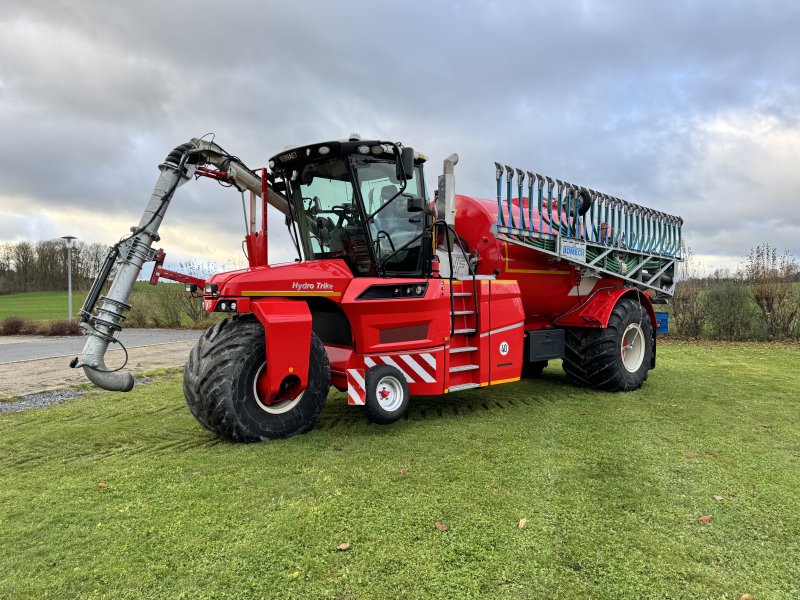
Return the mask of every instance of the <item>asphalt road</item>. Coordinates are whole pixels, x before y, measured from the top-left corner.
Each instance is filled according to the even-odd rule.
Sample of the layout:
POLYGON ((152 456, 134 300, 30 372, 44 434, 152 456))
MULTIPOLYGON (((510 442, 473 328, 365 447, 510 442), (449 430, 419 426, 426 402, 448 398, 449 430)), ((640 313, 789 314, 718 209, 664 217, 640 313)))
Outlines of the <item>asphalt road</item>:
MULTIPOLYGON (((0 364, 7 364, 16 362, 68 356, 78 356, 82 351, 86 338, 82 336, 59 337, 23 336, 0 336, 0 364)), ((123 329, 120 335, 120 340, 127 348, 132 348, 183 341, 196 341, 204 331, 200 330, 140 329, 123 329)), ((115 344, 110 349, 119 348, 115 344)))

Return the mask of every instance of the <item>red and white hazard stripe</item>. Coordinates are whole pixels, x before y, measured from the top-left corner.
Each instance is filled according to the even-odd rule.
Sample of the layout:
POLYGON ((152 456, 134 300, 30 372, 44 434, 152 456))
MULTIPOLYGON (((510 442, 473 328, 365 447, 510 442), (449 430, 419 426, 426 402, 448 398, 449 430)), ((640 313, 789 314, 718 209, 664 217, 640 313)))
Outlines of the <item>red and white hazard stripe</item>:
POLYGON ((348 404, 355 405, 364 405, 366 397, 364 374, 364 369, 347 369, 348 393, 348 404))
POLYGON ((408 383, 424 382, 425 383, 436 383, 436 370, 437 362, 434 354, 426 353, 419 354, 402 354, 390 356, 386 355, 368 356, 364 358, 365 366, 372 367, 381 364, 385 364, 390 365, 398 369, 404 376, 408 383))

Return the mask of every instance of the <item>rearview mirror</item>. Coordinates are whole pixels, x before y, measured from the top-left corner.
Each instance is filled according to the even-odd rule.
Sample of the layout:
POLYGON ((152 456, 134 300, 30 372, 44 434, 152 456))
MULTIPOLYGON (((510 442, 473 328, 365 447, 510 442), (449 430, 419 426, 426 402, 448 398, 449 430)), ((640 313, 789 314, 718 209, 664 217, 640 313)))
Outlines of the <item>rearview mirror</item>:
POLYGON ((414 152, 413 148, 408 147, 404 147, 401 149, 400 160, 397 166, 397 177, 401 180, 413 179, 414 159, 414 152))
POLYGON ((414 196, 407 199, 407 212, 420 212, 424 211, 425 205, 424 199, 418 196, 414 196))

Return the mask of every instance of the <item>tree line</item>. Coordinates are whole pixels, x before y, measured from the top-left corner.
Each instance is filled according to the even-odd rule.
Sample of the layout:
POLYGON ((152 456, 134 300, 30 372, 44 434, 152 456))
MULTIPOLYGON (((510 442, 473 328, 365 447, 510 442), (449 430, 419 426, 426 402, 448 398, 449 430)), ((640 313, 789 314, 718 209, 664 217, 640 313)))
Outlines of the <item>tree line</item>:
POLYGON ((766 242, 751 250, 741 266, 735 270, 718 269, 708 276, 699 276, 699 267, 690 250, 686 254, 687 258, 683 265, 681 279, 676 286, 676 293, 668 309, 671 314, 670 333, 684 338, 704 338, 726 340, 800 340, 800 268, 794 256, 787 251, 782 254, 766 242))
MULTIPOLYGON (((800 339, 800 268, 794 256, 788 252, 780 253, 767 242, 751 250, 741 266, 735 270, 718 269, 709 275, 700 275, 700 266, 687 247, 674 298, 667 308, 671 315, 670 334, 680 337, 732 340, 775 340, 800 339)), ((67 286, 67 250, 62 238, 32 242, 0 243, 0 294, 39 291, 65 290, 67 286)), ((163 321, 174 327, 182 314, 186 314, 192 322, 203 321, 205 317, 198 301, 185 294, 182 286, 169 286, 158 297, 158 306, 149 306, 142 316, 164 314, 163 321)), ((87 291, 100 269, 109 248, 102 244, 76 241, 72 250, 73 289, 87 291)), ((201 277, 236 266, 194 262, 180 265, 179 270, 201 277)))
MULTIPOLYGON (((63 239, 50 239, 32 243, 25 241, 0 244, 0 294, 40 291, 67 290, 67 249, 63 239)), ((77 290, 88 289, 101 267, 109 247, 103 244, 75 241, 72 251, 72 270, 73 288, 77 290)))

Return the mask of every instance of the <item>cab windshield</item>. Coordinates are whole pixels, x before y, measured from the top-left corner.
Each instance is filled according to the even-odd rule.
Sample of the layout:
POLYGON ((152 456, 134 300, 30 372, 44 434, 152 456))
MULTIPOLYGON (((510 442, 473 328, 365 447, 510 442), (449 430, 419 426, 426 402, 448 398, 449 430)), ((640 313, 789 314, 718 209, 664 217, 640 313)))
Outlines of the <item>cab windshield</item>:
POLYGON ((369 221, 369 232, 380 273, 399 275, 409 275, 418 274, 421 269, 421 254, 422 240, 420 236, 425 226, 423 213, 408 211, 408 199, 418 196, 425 198, 420 167, 415 167, 413 178, 406 180, 405 190, 396 175, 395 162, 368 160, 353 158, 357 182, 367 215, 376 215, 369 221))
POLYGON ((413 177, 408 180, 401 195, 402 182, 397 179, 395 162, 355 157, 338 157, 305 165, 298 174, 292 185, 292 197, 300 241, 307 259, 342 258, 356 275, 371 276, 384 273, 399 276, 419 276, 422 264, 421 248, 422 244, 421 234, 425 225, 423 212, 408 212, 408 199, 415 196, 425 197, 420 167, 415 167, 413 177), (379 210, 366 226, 363 219, 379 210))

